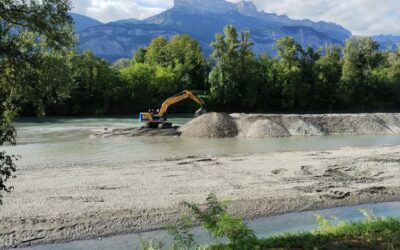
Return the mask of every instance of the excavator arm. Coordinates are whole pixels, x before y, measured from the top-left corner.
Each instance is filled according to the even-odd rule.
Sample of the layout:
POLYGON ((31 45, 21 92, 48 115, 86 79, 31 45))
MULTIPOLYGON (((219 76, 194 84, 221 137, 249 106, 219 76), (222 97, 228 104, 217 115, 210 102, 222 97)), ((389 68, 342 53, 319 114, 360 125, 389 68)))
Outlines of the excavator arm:
POLYGON ((172 123, 166 122, 167 118, 166 115, 169 107, 177 103, 186 99, 191 99, 200 105, 202 107, 196 111, 196 115, 201 115, 205 113, 204 105, 204 101, 196 96, 189 90, 186 90, 182 92, 172 97, 171 97, 164 101, 157 115, 152 112, 143 112, 139 114, 139 122, 147 122, 147 126, 150 128, 168 128, 172 127, 172 123))
POLYGON ((203 108, 204 104, 204 101, 200 99, 191 92, 191 91, 186 90, 182 92, 172 97, 171 97, 164 101, 162 105, 158 114, 159 117, 164 117, 164 116, 167 112, 169 107, 183 100, 187 99, 191 99, 197 103, 203 108))

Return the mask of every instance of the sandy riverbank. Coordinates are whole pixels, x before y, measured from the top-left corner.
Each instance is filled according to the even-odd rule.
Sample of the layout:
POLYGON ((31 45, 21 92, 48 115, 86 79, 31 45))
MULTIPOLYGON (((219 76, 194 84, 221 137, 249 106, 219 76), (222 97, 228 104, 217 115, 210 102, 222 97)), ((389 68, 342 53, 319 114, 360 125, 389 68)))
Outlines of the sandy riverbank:
POLYGON ((400 200, 400 146, 365 148, 347 148, 331 151, 270 153, 254 155, 242 155, 206 158, 188 158, 179 160, 138 162, 119 166, 107 165, 85 166, 68 166, 56 168, 23 169, 18 172, 18 178, 12 181, 15 188, 12 194, 5 197, 5 205, 0 208, 0 247, 24 246, 30 244, 40 244, 92 238, 157 229, 178 218, 184 209, 180 204, 184 201, 202 203, 209 192, 214 192, 222 199, 230 199, 232 203, 232 211, 248 218, 276 214, 354 204, 384 201, 400 200))

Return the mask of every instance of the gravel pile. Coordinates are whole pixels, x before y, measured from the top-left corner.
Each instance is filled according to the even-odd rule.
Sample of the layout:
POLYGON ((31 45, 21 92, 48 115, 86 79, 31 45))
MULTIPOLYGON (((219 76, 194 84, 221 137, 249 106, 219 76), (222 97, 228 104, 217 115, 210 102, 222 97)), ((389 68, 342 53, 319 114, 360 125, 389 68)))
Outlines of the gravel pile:
POLYGON ((358 135, 367 134, 391 134, 394 132, 390 130, 389 126, 395 125, 391 122, 387 123, 375 114, 330 114, 328 115, 311 115, 303 116, 302 119, 311 124, 321 131, 326 134, 354 134, 358 135))
POLYGON ((363 135, 372 134, 400 134, 400 114, 391 114, 336 114, 314 115, 262 115, 240 114, 234 114, 238 127, 239 137, 255 138, 276 137, 299 136, 319 136, 324 135, 347 134, 363 135))
POLYGON ((239 137, 256 138, 266 138, 283 137, 287 137, 292 136, 286 128, 277 117, 272 118, 272 117, 269 118, 265 116, 252 116, 242 119, 238 119, 237 122, 239 130, 239 137))
POLYGON ((126 129, 106 130, 92 136, 101 137, 124 136, 176 136, 204 138, 222 138, 233 137, 258 138, 267 138, 297 136, 315 136, 345 134, 365 135, 370 134, 400 134, 400 114, 395 113, 381 114, 334 114, 312 115, 285 115, 235 114, 229 115, 225 113, 209 113, 192 120, 181 128, 175 127, 171 129, 152 129, 140 128, 126 129))
POLYGON ((291 136, 319 136, 326 135, 326 131, 322 130, 320 129, 322 128, 317 128, 314 124, 301 118, 302 117, 292 116, 287 116, 283 118, 285 126, 286 127, 291 136))
POLYGON ((209 138, 217 138, 236 137, 238 134, 238 130, 234 118, 225 113, 209 113, 201 116, 191 121, 185 125, 180 128, 181 136, 186 137, 209 138))

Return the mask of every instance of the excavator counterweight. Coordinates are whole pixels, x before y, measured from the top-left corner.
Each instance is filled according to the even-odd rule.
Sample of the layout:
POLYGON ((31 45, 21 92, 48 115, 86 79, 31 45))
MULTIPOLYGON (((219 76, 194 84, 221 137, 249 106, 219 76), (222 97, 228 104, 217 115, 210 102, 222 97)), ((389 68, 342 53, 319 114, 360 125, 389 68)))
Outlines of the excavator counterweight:
POLYGON ((196 116, 199 116, 207 112, 206 111, 203 106, 204 106, 204 101, 199 98, 190 91, 186 90, 180 93, 165 100, 162 104, 160 109, 156 112, 143 112, 139 114, 139 122, 147 122, 147 128, 157 128, 166 129, 172 127, 172 123, 167 122, 167 112, 169 107, 183 100, 190 99, 197 103, 202 107, 195 112, 196 116))

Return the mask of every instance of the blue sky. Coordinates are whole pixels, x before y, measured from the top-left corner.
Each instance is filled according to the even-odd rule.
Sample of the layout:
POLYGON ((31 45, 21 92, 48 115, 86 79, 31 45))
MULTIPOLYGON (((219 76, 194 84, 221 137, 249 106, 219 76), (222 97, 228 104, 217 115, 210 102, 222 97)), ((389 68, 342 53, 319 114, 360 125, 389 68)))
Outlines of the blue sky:
MULTIPOLYGON (((400 0, 253 0, 259 10, 281 14, 286 14, 290 17, 298 19, 307 18, 316 21, 323 20, 338 23, 349 29, 356 35, 365 35, 388 34, 400 35, 400 0)), ((156 14, 166 9, 170 8, 173 4, 173 0, 73 0, 74 12, 86 15, 105 22, 129 18, 143 19, 156 14)), ((238 0, 229 0, 233 2, 238 0)))

